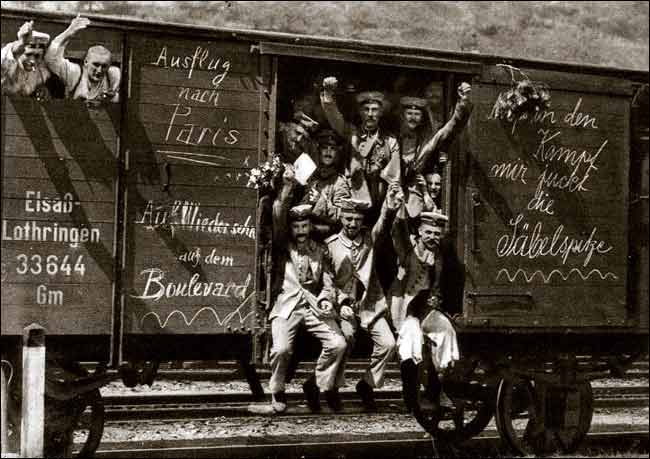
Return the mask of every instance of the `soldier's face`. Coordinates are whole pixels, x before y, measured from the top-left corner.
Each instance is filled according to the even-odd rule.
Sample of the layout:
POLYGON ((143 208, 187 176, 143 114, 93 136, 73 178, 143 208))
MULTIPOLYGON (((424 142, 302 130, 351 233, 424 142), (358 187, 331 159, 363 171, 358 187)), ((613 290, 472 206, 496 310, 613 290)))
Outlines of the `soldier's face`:
POLYGON ((436 173, 432 173, 434 174, 429 174, 425 176, 427 184, 427 189, 429 193, 432 198, 436 198, 440 194, 441 186, 441 176, 436 173))
POLYGON ((360 111, 360 115, 362 122, 363 128, 368 131, 375 131, 378 127, 379 119, 381 115, 381 105, 376 102, 367 102, 361 107, 360 111))
POLYGON ((107 52, 90 52, 84 62, 84 66, 87 72, 89 80, 94 83, 100 82, 106 75, 111 63, 111 55, 107 52))
POLYGON ((303 220, 292 221, 290 225, 291 233, 293 240, 298 243, 302 243, 306 242, 309 237, 311 226, 309 219, 303 220))
POLYGON ((20 60, 22 66, 26 71, 30 72, 34 71, 39 64, 43 61, 44 53, 44 49, 39 47, 34 47, 27 45, 24 50, 23 54, 21 55, 20 60))
POLYGON ((297 124, 291 124, 290 128, 287 133, 287 139, 289 148, 293 151, 297 150, 298 148, 307 137, 307 133, 305 129, 301 126, 297 124))
POLYGON ((423 117, 423 113, 420 109, 412 108, 408 108, 404 110, 403 115, 404 121, 406 125, 410 130, 414 130, 421 125, 423 117))
POLYGON ((359 234, 362 227, 363 222, 364 218, 363 214, 355 212, 347 212, 343 211, 340 218, 343 229, 346 236, 351 239, 355 239, 359 234))
POLYGON ((443 231, 442 227, 433 224, 427 223, 422 223, 419 228, 418 232, 421 239, 426 248, 430 250, 433 250, 439 246, 443 231))
POLYGON ((326 166, 332 166, 336 162, 338 151, 337 147, 333 145, 321 145, 320 150, 320 157, 321 165, 326 166))

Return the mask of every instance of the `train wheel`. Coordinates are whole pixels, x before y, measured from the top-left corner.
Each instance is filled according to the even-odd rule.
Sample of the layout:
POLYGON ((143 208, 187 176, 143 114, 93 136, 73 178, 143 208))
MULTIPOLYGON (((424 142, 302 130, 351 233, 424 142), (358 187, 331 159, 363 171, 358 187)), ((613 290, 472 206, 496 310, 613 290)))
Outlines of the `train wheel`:
POLYGON ((572 426, 555 430, 555 438, 560 450, 566 454, 571 454, 575 452, 586 437, 590 428, 593 415, 593 394, 590 382, 582 382, 574 387, 564 399, 562 417, 566 419, 570 417, 572 426))
POLYGON ((539 417, 535 389, 530 380, 516 377, 502 379, 499 385, 496 403, 496 423, 500 436, 507 444, 512 451, 520 455, 543 454, 549 452, 547 434, 539 417))
POLYGON ((45 457, 92 457, 99 446, 103 433, 105 410, 99 389, 95 389, 68 400, 58 400, 46 397, 46 406, 47 418, 45 428, 45 457))

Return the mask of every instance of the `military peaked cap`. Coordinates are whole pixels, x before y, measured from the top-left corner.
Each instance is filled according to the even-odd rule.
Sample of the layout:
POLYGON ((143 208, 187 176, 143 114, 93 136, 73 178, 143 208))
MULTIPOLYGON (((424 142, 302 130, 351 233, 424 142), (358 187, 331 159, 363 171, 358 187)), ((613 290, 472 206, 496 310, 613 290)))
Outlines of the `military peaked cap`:
POLYGON ((356 97, 357 102, 360 106, 368 102, 377 102, 383 106, 385 103, 385 97, 383 93, 378 91, 366 91, 359 93, 356 97))
POLYGON ((425 108, 427 104, 427 100, 422 98, 409 96, 405 96, 400 99, 400 103, 403 108, 412 108, 421 109, 421 110, 425 108))
POLYGON ((338 205, 339 209, 343 212, 347 212, 364 213, 370 208, 370 202, 363 200, 356 199, 352 198, 347 198, 340 201, 338 205))
POLYGON ((33 30, 29 39, 25 44, 30 47, 41 48, 46 48, 50 40, 50 35, 46 33, 40 32, 33 30))
POLYGON ((308 204, 303 204, 292 207, 289 211, 289 221, 295 221, 308 219, 311 215, 312 205, 308 204))
POLYGON ((448 218, 446 215, 436 212, 422 212, 420 215, 420 224, 426 224, 440 226, 444 226, 447 221, 448 223, 448 218))
POLYGON ((333 130, 325 129, 320 131, 317 135, 318 145, 330 145, 339 146, 342 144, 342 140, 333 130))

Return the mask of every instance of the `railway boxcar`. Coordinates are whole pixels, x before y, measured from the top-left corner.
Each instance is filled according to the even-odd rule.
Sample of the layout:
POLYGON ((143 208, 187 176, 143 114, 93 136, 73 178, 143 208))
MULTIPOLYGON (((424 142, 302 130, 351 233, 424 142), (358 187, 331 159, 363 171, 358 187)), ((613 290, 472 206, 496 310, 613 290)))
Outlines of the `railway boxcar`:
MULTIPOLYGON (((243 361, 262 355, 273 262, 264 212, 258 204, 261 194, 249 184, 250 172, 276 153, 280 123, 289 121, 298 106, 323 125, 318 96, 323 77, 334 75, 344 83, 340 100, 369 85, 385 90, 395 106, 400 96, 424 91, 435 102, 428 118, 435 128, 450 115, 458 84, 471 82, 474 106, 468 128, 445 154, 441 207, 449 216, 450 236, 464 272, 464 287, 456 292, 455 316, 463 357, 455 376, 459 418, 454 434, 469 438, 483 429, 495 410, 501 435, 519 452, 544 451, 555 441, 566 451, 575 448, 588 430, 592 414, 590 379, 623 369, 648 348, 648 72, 381 45, 356 41, 156 23, 91 15, 91 24, 68 43, 66 58, 80 66, 90 45, 100 44, 112 52, 112 64, 121 75, 118 98, 100 103, 65 97, 65 82, 51 75, 44 98, 2 93, 2 326, 3 354, 32 322, 46 328, 48 350, 69 362, 98 361, 116 368, 125 362, 236 357, 243 361), (523 83, 550 94, 551 105, 525 114, 508 113, 509 99, 523 83), (514 429, 514 419, 525 410, 530 416, 525 432, 514 429), (464 420, 463 399, 480 407, 464 420), (559 415, 542 407, 560 405, 559 415)), ((2 44, 11 43, 23 22, 34 20, 34 28, 55 38, 68 27, 71 17, 26 10, 2 9, 2 44)), ((68 390, 64 380, 57 396, 62 400, 94 390, 104 382, 102 374, 82 375, 66 367, 74 376, 87 378, 84 389, 68 390)), ((398 114, 393 108, 384 114, 388 128, 397 126, 398 114)), ((124 374, 147 379, 147 371, 122 366, 124 374)), ((351 106, 342 103, 341 110, 353 117, 351 106)))

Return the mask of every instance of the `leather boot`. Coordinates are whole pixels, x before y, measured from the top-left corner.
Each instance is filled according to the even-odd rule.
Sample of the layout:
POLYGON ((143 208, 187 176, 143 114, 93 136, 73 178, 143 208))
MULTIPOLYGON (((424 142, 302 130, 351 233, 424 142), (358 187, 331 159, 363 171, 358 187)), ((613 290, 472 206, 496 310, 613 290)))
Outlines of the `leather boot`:
POLYGON ((306 380, 302 387, 306 402, 311 411, 315 413, 320 411, 320 403, 319 396, 320 392, 318 386, 316 385, 315 378, 312 376, 306 380))
POLYGON ((360 397, 364 406, 367 411, 376 411, 377 407, 374 397, 374 392, 372 387, 364 380, 360 380, 356 386, 356 391, 360 397))
POLYGON ((412 413, 416 407, 418 400, 418 373, 419 369, 417 364, 411 359, 401 362, 400 369, 402 381, 402 392, 403 398, 407 412, 412 413))
POLYGON ((328 391, 325 391, 325 396, 327 404, 332 411, 337 412, 341 412, 343 408, 341 399, 338 388, 334 388, 328 391))

